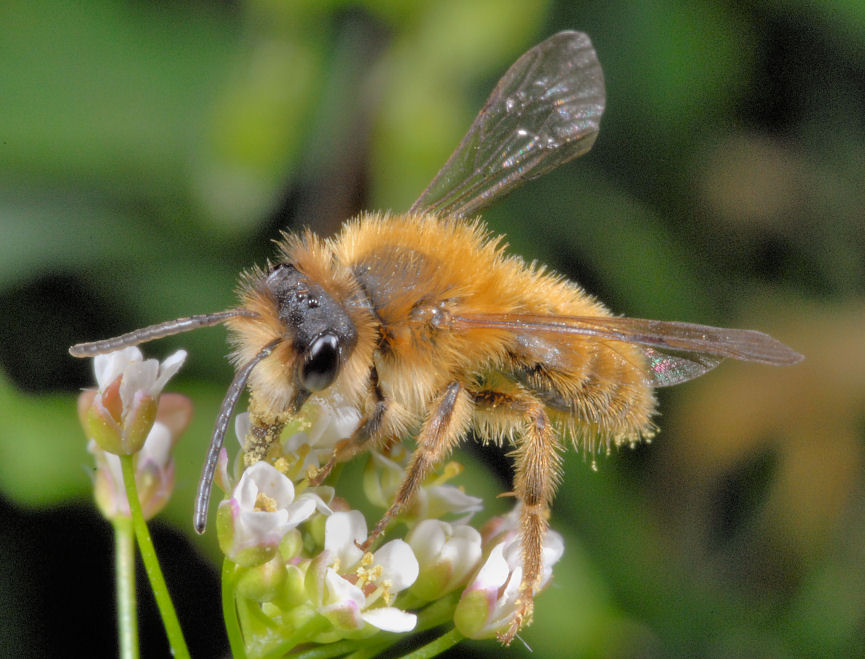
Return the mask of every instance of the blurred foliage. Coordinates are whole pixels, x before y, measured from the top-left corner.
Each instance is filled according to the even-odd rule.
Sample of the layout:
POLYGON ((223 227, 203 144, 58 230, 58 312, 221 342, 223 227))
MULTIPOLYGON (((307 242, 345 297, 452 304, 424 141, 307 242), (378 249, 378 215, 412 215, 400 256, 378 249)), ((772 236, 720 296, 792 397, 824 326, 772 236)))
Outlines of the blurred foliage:
MULTIPOLYGON (((443 163, 495 81, 520 52, 559 29, 577 29, 590 33, 604 67, 609 99, 600 137, 589 155, 529 185, 485 213, 493 229, 507 233, 515 251, 555 266, 623 314, 764 328, 808 356, 791 370, 728 363, 702 380, 662 394, 661 433, 653 444, 617 454, 593 473, 580 455, 571 455, 551 523, 567 537, 554 585, 538 600, 535 623, 522 635, 538 656, 755 655, 860 654, 865 643, 865 182, 865 6, 858 0, 605 2, 450 0, 441 2, 121 1, 9 0, 0 6, 0 340, 0 486, 2 490, 0 652, 4 657, 112 653, 111 587, 101 572, 110 559, 104 528, 80 512, 90 496, 85 443, 75 418, 75 390, 92 382, 88 364, 67 357, 66 346, 182 315, 229 307, 238 271, 267 259, 279 230, 309 226, 327 235, 361 208, 405 209, 443 163), (59 601, 102 618, 81 620, 95 635, 76 642, 57 625, 59 601)), ((162 341, 149 349, 160 356, 183 344, 191 355, 176 388, 196 401, 196 420, 179 446, 177 495, 161 518, 179 535, 164 534, 169 580, 180 591, 181 619, 203 657, 223 641, 213 604, 215 575, 187 569, 199 553, 214 560, 213 536, 192 537, 191 499, 211 422, 231 374, 220 329, 162 341)), ((488 491, 507 489, 508 467, 494 451, 469 449, 465 478, 490 480, 488 461, 502 480, 488 491)), ((452 655, 499 655, 494 644, 467 644, 452 655)), ((160 654, 158 627, 145 655, 160 654)), ((518 642, 508 653, 529 656, 518 642)))

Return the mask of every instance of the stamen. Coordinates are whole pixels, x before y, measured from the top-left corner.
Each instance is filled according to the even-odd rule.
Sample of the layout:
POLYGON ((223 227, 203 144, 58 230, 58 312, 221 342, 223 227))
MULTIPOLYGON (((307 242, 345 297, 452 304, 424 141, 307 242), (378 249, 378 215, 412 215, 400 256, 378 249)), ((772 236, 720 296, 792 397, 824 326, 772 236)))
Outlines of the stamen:
POLYGON ((260 512, 276 512, 278 508, 276 499, 273 498, 262 492, 258 492, 253 510, 260 512))
POLYGON ((435 485, 441 485, 446 483, 453 478, 459 475, 464 470, 464 466, 460 463, 456 461, 451 461, 446 464, 442 470, 442 473, 432 480, 430 484, 435 485))

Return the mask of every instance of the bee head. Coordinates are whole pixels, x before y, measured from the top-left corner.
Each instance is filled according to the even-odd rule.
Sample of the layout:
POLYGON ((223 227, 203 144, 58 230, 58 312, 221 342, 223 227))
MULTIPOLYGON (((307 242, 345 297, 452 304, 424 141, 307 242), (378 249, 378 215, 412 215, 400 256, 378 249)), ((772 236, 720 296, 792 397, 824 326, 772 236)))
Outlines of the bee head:
POLYGON ((357 330, 346 310, 320 285, 288 263, 282 263, 273 267, 265 277, 264 285, 274 302, 284 341, 288 343, 293 359, 293 373, 287 374, 294 380, 295 392, 290 407, 296 412, 310 394, 324 390, 332 384, 357 343, 357 330))

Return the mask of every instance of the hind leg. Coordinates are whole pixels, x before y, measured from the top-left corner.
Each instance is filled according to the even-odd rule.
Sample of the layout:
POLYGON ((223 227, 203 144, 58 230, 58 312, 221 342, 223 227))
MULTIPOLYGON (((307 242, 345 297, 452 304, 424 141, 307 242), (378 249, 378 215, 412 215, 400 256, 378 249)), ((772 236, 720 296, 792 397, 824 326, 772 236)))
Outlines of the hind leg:
MULTIPOLYGON (((544 406, 540 401, 528 392, 516 390, 508 393, 488 390, 475 393, 474 398, 480 414, 487 412, 494 418, 510 417, 509 424, 517 424, 521 435, 516 440, 517 447, 512 454, 515 460, 514 493, 521 503, 520 516, 521 555, 523 572, 516 612, 509 628, 499 635, 499 640, 507 646, 522 627, 530 622, 533 609, 533 598, 543 576, 543 545, 548 525, 549 510, 561 472, 561 447, 544 406)), ((508 424, 499 422, 502 428, 508 424)))

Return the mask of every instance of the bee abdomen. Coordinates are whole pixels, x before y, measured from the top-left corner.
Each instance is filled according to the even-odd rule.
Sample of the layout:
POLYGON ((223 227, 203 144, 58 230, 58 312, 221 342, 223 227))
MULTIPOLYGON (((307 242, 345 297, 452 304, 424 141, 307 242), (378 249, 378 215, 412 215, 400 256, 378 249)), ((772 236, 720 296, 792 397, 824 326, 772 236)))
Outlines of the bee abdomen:
POLYGON ((594 426, 601 435, 618 442, 620 438, 637 438, 650 435, 653 427, 651 419, 655 409, 654 392, 645 379, 639 353, 622 346, 625 352, 600 346, 598 350, 584 351, 582 362, 577 369, 573 363, 567 368, 558 368, 542 362, 527 362, 514 355, 509 377, 525 387, 547 407, 566 416, 569 424, 594 426))

